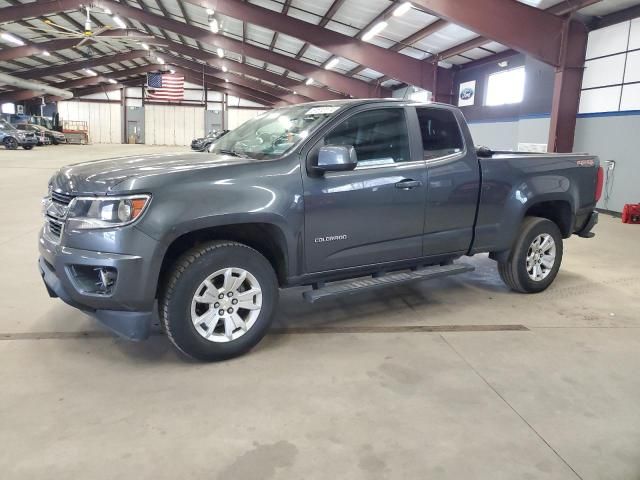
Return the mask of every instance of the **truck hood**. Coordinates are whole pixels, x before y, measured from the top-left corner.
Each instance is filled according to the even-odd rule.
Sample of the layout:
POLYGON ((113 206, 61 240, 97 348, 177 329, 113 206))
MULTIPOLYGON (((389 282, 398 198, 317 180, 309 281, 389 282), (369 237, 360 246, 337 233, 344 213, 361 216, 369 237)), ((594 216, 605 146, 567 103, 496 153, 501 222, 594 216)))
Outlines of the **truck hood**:
POLYGON ((204 155, 200 153, 157 154, 123 157, 85 162, 64 167, 54 174, 50 181, 50 187, 54 190, 71 194, 108 194, 117 189, 118 191, 139 190, 147 184, 145 180, 153 179, 158 182, 162 178, 202 169, 211 169, 251 162, 253 160, 223 155, 204 155))

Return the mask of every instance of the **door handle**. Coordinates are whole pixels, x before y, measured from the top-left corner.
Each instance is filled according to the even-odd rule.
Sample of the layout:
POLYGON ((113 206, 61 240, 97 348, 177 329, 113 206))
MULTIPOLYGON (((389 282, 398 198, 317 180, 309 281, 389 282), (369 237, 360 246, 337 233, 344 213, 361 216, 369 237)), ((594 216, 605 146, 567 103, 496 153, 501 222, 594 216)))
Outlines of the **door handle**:
POLYGON ((406 179, 399 182, 395 183, 395 188, 396 188, 404 190, 408 190, 422 186, 422 182, 417 180, 410 179, 406 179))

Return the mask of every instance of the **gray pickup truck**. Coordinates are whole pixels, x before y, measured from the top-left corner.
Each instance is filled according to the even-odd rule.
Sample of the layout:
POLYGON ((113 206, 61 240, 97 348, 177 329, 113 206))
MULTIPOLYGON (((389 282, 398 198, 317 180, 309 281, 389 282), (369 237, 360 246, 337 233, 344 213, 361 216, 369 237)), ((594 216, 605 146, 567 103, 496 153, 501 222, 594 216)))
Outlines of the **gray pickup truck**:
POLYGON ((311 286, 302 296, 309 302, 414 280, 421 280, 468 272, 472 267, 454 261, 464 256, 488 252, 506 285, 517 292, 536 293, 551 285, 562 262, 563 240, 574 234, 589 238, 598 216, 594 209, 602 189, 602 173, 597 157, 581 154, 523 154, 476 149, 461 111, 449 105, 378 99, 311 103, 270 110, 217 140, 208 155, 194 153, 136 156, 69 165, 52 176, 44 203, 45 224, 39 238, 39 267, 50 295, 84 311, 126 338, 140 340, 148 337, 152 317, 156 308, 168 337, 181 352, 200 360, 221 360, 247 352, 266 334, 276 308, 280 287, 311 286))

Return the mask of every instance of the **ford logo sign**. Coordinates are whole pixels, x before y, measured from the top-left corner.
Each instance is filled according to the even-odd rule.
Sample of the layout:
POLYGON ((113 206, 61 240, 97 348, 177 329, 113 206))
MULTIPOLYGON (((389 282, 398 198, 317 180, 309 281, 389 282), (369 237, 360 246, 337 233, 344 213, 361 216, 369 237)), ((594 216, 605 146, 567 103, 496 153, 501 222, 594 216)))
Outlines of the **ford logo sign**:
POLYGON ((474 89, 470 88, 466 87, 468 88, 464 88, 460 93, 460 99, 465 100, 467 100, 473 97, 474 93, 474 89))

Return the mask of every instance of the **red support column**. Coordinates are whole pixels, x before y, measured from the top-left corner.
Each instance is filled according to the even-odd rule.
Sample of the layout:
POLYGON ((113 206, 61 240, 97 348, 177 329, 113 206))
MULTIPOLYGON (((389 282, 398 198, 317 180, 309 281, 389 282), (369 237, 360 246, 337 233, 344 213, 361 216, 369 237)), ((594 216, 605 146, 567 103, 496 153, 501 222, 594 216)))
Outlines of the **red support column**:
POLYGON ((576 122, 576 117, 578 112, 588 33, 586 26, 580 22, 566 19, 561 50, 560 66, 556 69, 552 104, 548 145, 548 150, 552 152, 571 152, 573 148, 576 122))

